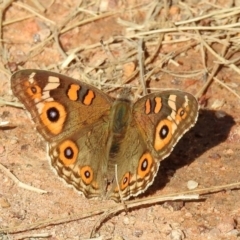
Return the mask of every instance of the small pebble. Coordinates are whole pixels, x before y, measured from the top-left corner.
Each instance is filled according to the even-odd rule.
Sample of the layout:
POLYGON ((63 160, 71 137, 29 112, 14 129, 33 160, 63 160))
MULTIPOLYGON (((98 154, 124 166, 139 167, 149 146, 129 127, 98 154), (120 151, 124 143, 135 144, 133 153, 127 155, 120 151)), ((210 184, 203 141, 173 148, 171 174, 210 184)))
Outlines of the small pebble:
POLYGON ((172 229, 172 228, 170 224, 165 224, 161 225, 161 232, 167 235, 171 233, 172 229))
POLYGON ((229 155, 230 155, 234 154, 234 151, 232 149, 228 149, 224 151, 224 154, 229 155))
POLYGON ((99 11, 102 12, 106 12, 108 9, 109 1, 105 0, 98 2, 100 3, 99 7, 99 11))
POLYGON ((107 222, 106 225, 106 227, 109 233, 113 234, 115 229, 115 225, 111 222, 107 222))
POLYGON ((164 41, 171 41, 172 39, 172 35, 168 34, 165 34, 164 37, 164 41))
POLYGON ((197 188, 198 184, 197 182, 193 180, 189 180, 187 183, 187 187, 189 190, 193 190, 193 189, 197 188))
POLYGON ((114 240, 124 240, 124 238, 122 236, 116 235, 111 239, 114 240))
POLYGON ((36 43, 44 41, 46 39, 48 38, 46 37, 49 37, 51 33, 50 29, 46 28, 44 29, 43 29, 37 32, 37 33, 33 35, 33 41, 36 43))
POLYGON ((128 217, 130 216, 125 216, 123 219, 123 223, 126 225, 132 224, 131 225, 135 223, 136 219, 136 218, 132 216, 128 217))
POLYGON ((10 142, 10 144, 14 145, 15 144, 19 141, 16 139, 11 139, 10 142))
POLYGON ((214 101, 211 107, 211 108, 215 110, 219 109, 225 104, 225 100, 220 100, 218 99, 214 101))
POLYGON ((173 240, 181 240, 185 238, 183 231, 182 231, 179 229, 174 229, 176 230, 172 230, 170 234, 170 238, 173 240))
POLYGON ((3 197, 1 197, 0 200, 0 207, 3 208, 9 208, 11 206, 7 199, 3 197))
POLYGON ((219 110, 220 111, 216 111, 215 114, 216 118, 221 119, 219 118, 224 118, 226 115, 227 114, 223 111, 219 110))
POLYGON ((209 236, 216 236, 220 235, 220 233, 219 229, 215 228, 212 228, 209 232, 209 236))
POLYGON ((186 219, 187 218, 192 218, 192 213, 188 212, 185 214, 186 219))
POLYGON ((240 230, 235 229, 231 230, 231 231, 226 234, 228 235, 233 236, 237 236, 235 237, 239 236, 240 232, 238 231, 240 230))
POLYGON ((143 230, 137 229, 134 231, 134 236, 138 237, 138 238, 142 236, 143 234, 143 230))
POLYGON ((221 155, 215 152, 213 153, 212 153, 208 156, 211 158, 217 160, 217 159, 221 159, 221 155))

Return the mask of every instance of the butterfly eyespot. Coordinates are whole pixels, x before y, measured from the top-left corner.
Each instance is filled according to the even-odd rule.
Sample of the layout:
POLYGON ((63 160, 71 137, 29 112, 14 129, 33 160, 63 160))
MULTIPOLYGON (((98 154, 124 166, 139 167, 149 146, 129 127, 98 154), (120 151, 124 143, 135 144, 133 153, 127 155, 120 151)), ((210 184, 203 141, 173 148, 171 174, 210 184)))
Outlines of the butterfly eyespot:
POLYGON ((127 172, 127 174, 126 172, 122 178, 120 186, 120 189, 123 190, 129 185, 130 180, 130 176, 131 176, 130 172, 127 172))
POLYGON ((26 91, 29 96, 33 99, 41 99, 42 95, 42 90, 39 86, 34 83, 35 84, 31 84, 27 81, 26 83, 25 81, 25 87, 26 85, 27 89, 26 91))
POLYGON ((144 178, 149 172, 153 164, 153 159, 150 153, 146 153, 142 155, 139 162, 138 167, 137 174, 142 178, 144 178))
POLYGON ((74 142, 70 140, 66 140, 60 144, 58 148, 59 154, 59 158, 65 166, 69 166, 75 163, 76 162, 79 151, 77 146, 74 142))
POLYGON ((178 111, 178 115, 182 118, 180 119, 185 119, 187 117, 187 113, 184 108, 180 108, 178 111))
POLYGON ((68 159, 72 159, 74 155, 74 152, 72 148, 71 147, 67 147, 64 151, 64 156, 68 159))
POLYGON ((142 163, 141 166, 141 171, 145 171, 147 169, 148 165, 148 160, 145 158, 142 163))
POLYGON ((84 166, 80 168, 80 176, 84 182, 84 183, 88 185, 89 184, 92 182, 93 178, 93 171, 91 167, 89 166, 84 166))
POLYGON ((181 108, 178 109, 175 120, 177 124, 178 124, 187 117, 187 113, 188 109, 186 108, 181 107, 181 108))
POLYGON ((37 91, 36 87, 32 87, 30 88, 33 94, 37 93, 37 91))
POLYGON ((185 110, 180 108, 178 111, 179 111, 179 114, 181 117, 185 114, 185 110))
POLYGON ((124 186, 128 181, 128 177, 124 177, 123 181, 122 182, 124 186))
POLYGON ((52 107, 48 109, 47 112, 48 119, 52 122, 57 122, 59 119, 60 115, 58 109, 54 107, 52 107))
POLYGON ((165 139, 168 135, 169 133, 169 129, 167 125, 163 125, 159 132, 159 135, 161 139, 165 139))
POLYGON ((159 151, 164 147, 171 141, 173 132, 173 125, 171 121, 167 119, 163 119, 165 120, 160 121, 157 126, 155 130, 154 147, 156 151, 159 151))
POLYGON ((84 173, 85 178, 90 178, 91 176, 90 172, 86 170, 84 173))
POLYGON ((41 120, 43 124, 50 132, 51 133, 55 135, 59 134, 62 130, 66 119, 67 113, 64 106, 58 102, 52 101, 53 102, 38 103, 37 106, 41 111, 40 116, 41 120))

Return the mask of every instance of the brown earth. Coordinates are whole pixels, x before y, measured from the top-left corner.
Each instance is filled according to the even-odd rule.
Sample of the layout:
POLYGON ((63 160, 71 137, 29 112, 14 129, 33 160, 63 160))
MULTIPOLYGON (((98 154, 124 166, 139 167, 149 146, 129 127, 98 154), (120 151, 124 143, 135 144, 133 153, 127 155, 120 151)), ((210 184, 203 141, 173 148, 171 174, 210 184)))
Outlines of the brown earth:
MULTIPOLYGON (((224 85, 216 81, 212 81, 206 92, 197 96, 201 107, 197 124, 179 142, 170 156, 163 161, 153 185, 140 197, 159 196, 187 191, 187 182, 192 179, 198 183, 197 189, 210 188, 216 186, 240 182, 240 164, 239 160, 240 142, 240 109, 239 98, 227 88, 231 88, 236 93, 240 92, 239 61, 239 25, 235 32, 222 31, 194 30, 165 31, 162 44, 158 45, 161 34, 146 33, 152 30, 174 28, 173 23, 197 17, 231 7, 233 13, 238 6, 236 1, 234 6, 230 1, 205 2, 187 1, 184 5, 175 0, 169 11, 161 9, 161 3, 149 1, 119 1, 109 0, 88 2, 74 0, 49 2, 44 0, 39 2, 46 9, 44 13, 31 1, 13 1, 9 7, 3 8, 1 53, 0 90, 1 101, 14 101, 10 88, 11 71, 24 68, 46 69, 66 74, 75 78, 81 79, 97 86, 111 95, 116 96, 117 88, 121 87, 139 66, 137 52, 140 33, 144 38, 144 47, 145 59, 152 57, 151 62, 145 62, 145 74, 150 76, 145 83, 149 89, 172 88, 182 89, 196 95, 203 86, 219 60, 207 49, 201 45, 199 35, 204 36, 205 41, 220 56, 224 46, 228 46, 224 55, 233 65, 223 62, 215 75, 224 85), (66 57, 75 52, 73 60, 66 64, 66 57), (40 16, 27 10, 27 6, 38 12, 40 16), (166 22, 164 17, 167 11, 166 22)), ((0 239, 49 239, 88 239, 93 228, 101 216, 96 215, 75 221, 65 221, 64 217, 77 216, 81 217, 85 213, 120 204, 108 200, 87 199, 65 184, 54 174, 47 160, 45 142, 34 129, 34 125, 28 117, 25 110, 2 103, 0 110, 1 122, 8 121, 12 127, 0 128, 0 162, 21 181, 32 186, 46 190, 48 194, 42 194, 21 188, 1 169, 0 174, 0 239), (63 219, 61 224, 47 224, 55 219, 63 219), (47 223, 42 227, 36 226, 31 230, 32 223, 47 223), (1 234, 1 228, 6 230, 1 234), (41 238, 40 234, 47 234, 41 238)), ((198 240, 215 239, 240 239, 240 194, 236 183, 232 188, 205 195, 199 200, 149 204, 117 213, 102 221, 97 231, 98 239, 180 239, 198 240)), ((199 26, 218 26, 234 23, 235 14, 220 18, 220 14, 214 14, 193 23, 199 26)), ((142 92, 138 73, 128 81, 136 95, 142 92)))

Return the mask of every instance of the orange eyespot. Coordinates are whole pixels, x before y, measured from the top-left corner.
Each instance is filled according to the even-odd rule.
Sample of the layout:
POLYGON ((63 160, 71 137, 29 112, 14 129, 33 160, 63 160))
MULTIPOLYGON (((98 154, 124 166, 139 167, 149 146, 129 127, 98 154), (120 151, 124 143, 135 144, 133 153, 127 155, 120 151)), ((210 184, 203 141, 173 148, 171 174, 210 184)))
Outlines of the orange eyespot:
POLYGON ((30 81, 25 81, 24 84, 26 89, 26 93, 29 94, 27 95, 33 99, 40 99, 42 96, 42 90, 37 84, 35 81, 32 83, 28 82, 30 81))
POLYGON ((176 119, 176 121, 180 122, 181 121, 187 117, 187 113, 185 109, 186 108, 179 108, 177 112, 176 119))
POLYGON ((141 177, 139 178, 144 178, 149 172, 151 169, 153 163, 153 159, 150 153, 146 153, 144 154, 143 154, 139 161, 137 172, 137 174, 141 177))
POLYGON ((75 163, 77 159, 79 151, 78 147, 77 146, 74 142, 70 140, 65 140, 67 141, 62 142, 58 148, 59 152, 59 158, 65 166, 69 166, 75 163))
POLYGON ((161 121, 160 121, 157 126, 155 130, 154 147, 156 151, 159 151, 169 143, 172 138, 172 124, 173 124, 170 120, 166 119, 165 119, 161 121))
POLYGON ((128 186, 130 182, 130 178, 131 176, 130 172, 127 172, 127 174, 126 172, 122 178, 121 182, 120 183, 120 189, 123 190, 128 186))
POLYGON ((37 106, 41 112, 40 113, 40 117, 43 124, 52 134, 56 135, 60 133, 61 133, 62 129, 63 129, 64 123, 66 119, 67 113, 64 106, 57 102, 54 101, 50 102, 41 103, 41 101, 37 106), (41 108, 42 106, 42 110, 41 108))
POLYGON ((82 168, 81 166, 79 173, 81 178, 86 185, 89 185, 93 180, 93 171, 91 167, 89 166, 83 166, 82 168))

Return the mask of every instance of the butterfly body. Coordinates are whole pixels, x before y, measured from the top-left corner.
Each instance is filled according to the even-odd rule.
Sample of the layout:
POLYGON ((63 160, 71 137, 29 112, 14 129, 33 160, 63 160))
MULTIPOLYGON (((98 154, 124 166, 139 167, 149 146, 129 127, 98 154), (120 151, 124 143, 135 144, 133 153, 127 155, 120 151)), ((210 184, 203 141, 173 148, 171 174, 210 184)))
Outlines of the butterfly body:
POLYGON ((160 165, 160 161, 168 156, 179 139, 196 121, 198 114, 198 104, 196 100, 191 94, 177 90, 168 90, 147 95, 133 103, 129 95, 129 91, 123 91, 117 99, 112 98, 100 90, 88 84, 57 73, 39 70, 30 69, 16 72, 11 78, 12 90, 30 113, 39 132, 48 143, 48 153, 51 160, 51 164, 56 170, 59 176, 82 193, 87 197, 102 197, 119 201, 120 197, 125 200, 132 196, 136 196, 147 189, 152 183, 160 165))

